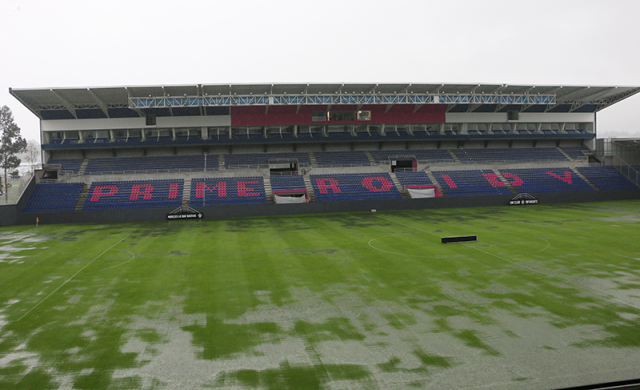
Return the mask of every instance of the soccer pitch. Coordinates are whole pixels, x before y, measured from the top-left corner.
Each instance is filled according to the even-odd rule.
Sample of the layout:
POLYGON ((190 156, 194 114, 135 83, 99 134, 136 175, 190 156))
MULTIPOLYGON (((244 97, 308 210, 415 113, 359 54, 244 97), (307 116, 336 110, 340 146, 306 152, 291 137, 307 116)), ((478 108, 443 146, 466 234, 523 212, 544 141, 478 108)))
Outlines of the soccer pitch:
POLYGON ((0 228, 0 389, 401 389, 408 388, 461 389, 545 389, 640 378, 640 200, 601 203, 270 217, 215 221, 208 220, 118 224, 25 226, 0 228), (478 234, 478 243, 443 244, 440 237, 478 234))

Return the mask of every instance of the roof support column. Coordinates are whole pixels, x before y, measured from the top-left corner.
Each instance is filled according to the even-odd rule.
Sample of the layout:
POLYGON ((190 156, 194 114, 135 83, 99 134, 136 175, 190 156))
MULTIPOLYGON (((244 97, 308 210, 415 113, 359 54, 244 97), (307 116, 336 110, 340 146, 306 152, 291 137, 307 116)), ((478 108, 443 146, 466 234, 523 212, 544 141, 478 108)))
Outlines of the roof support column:
POLYGON ((468 123, 462 123, 460 127, 460 134, 468 134, 468 123))

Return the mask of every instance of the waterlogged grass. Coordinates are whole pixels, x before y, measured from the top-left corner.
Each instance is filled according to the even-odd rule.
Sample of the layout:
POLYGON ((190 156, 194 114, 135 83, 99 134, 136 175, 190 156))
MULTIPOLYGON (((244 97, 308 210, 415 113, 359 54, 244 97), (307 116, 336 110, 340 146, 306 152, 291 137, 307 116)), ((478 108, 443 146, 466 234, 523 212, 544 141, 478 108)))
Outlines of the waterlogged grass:
POLYGON ((551 206, 513 207, 258 218, 227 221, 185 221, 99 225, 20 226, 0 229, 0 389, 146 389, 207 388, 284 389, 445 387, 548 388, 593 383, 584 373, 602 371, 601 381, 628 379, 640 362, 640 241, 640 201, 551 206), (478 234, 478 243, 442 245, 441 236, 478 234))

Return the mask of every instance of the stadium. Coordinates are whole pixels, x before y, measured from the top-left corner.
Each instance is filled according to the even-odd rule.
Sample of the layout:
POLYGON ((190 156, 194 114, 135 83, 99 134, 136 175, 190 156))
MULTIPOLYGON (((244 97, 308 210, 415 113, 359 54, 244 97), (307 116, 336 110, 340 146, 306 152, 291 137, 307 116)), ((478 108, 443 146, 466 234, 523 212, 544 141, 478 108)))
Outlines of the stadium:
POLYGON ((640 87, 477 84, 295 84, 197 85, 36 89, 10 89, 10 93, 39 118, 44 166, 26 185, 15 205, 0 206, 0 286, 0 388, 139 389, 223 388, 246 389, 448 388, 547 389, 613 383, 617 386, 636 386, 640 377, 639 287, 640 155, 636 140, 597 139, 597 113, 640 92, 640 87))

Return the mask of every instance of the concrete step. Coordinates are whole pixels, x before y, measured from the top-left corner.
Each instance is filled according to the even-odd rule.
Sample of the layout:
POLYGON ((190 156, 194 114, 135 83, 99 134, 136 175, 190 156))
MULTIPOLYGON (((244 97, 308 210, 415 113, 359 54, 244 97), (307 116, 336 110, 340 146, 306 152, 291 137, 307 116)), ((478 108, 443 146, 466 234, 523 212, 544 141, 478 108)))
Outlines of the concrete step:
POLYGON ((517 194, 519 193, 511 183, 500 173, 498 169, 493 169, 493 171, 497 176, 506 186, 506 187, 510 189, 512 193, 517 194))
POLYGON ((369 150, 366 150, 365 152, 369 160, 371 165, 374 166, 378 165, 374 158, 369 150))
POLYGON ((318 168, 318 166, 316 158, 314 152, 309 152, 309 157, 311 162, 311 166, 314 168, 318 168))
POLYGON ((85 183, 82 189, 75 207, 73 211, 82 211, 82 209, 86 201, 88 194, 90 186, 90 184, 85 183))
POLYGON ((458 157, 451 149, 447 149, 447 150, 452 157, 457 163, 461 163, 461 161, 458 157))
POLYGON ((78 171, 78 175, 84 175, 86 168, 89 162, 89 160, 88 158, 84 158, 82 162, 78 171))
POLYGON ((191 180, 187 178, 184 182, 183 190, 182 205, 183 208, 190 207, 191 184, 191 180))
POLYGON ((574 161, 574 159, 569 156, 562 148, 558 147, 555 148, 560 151, 569 161, 574 161))
POLYGON ((593 183, 581 173, 577 170, 578 169, 574 167, 570 169, 578 176, 582 179, 588 184, 595 190, 601 190, 593 183))
POLYGON ((404 199, 408 199, 409 197, 408 193, 406 192, 404 188, 395 174, 395 173, 391 172, 390 175, 395 186, 397 188, 401 195, 404 199))
POLYGON ((269 177, 265 177, 264 180, 265 194, 267 201, 267 203, 275 203, 275 200, 274 195, 269 177))
POLYGON ((426 170, 425 172, 428 176, 433 184, 437 187, 438 191, 440 192, 443 197, 447 196, 445 191, 444 191, 442 186, 440 184, 436 179, 435 175, 430 171, 426 170))
POLYGON ((315 202, 317 201, 313 187, 310 179, 308 175, 304 175, 303 177, 308 196, 309 196, 309 202, 315 202))

